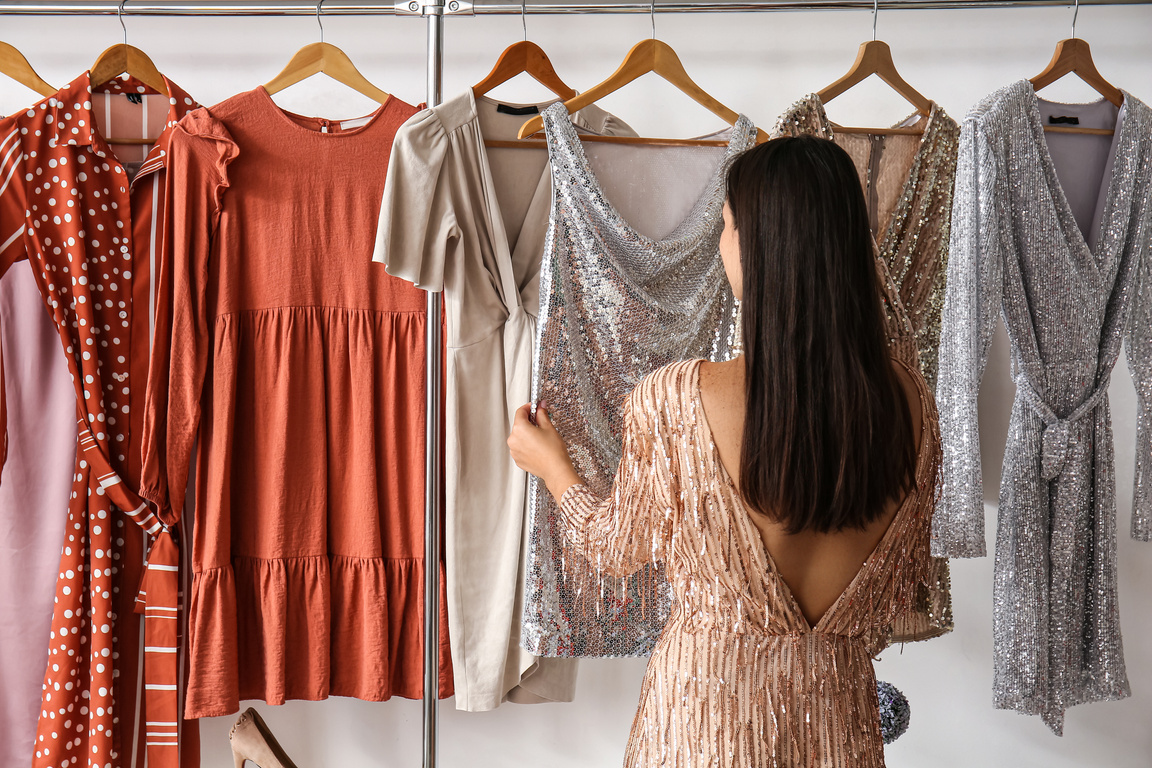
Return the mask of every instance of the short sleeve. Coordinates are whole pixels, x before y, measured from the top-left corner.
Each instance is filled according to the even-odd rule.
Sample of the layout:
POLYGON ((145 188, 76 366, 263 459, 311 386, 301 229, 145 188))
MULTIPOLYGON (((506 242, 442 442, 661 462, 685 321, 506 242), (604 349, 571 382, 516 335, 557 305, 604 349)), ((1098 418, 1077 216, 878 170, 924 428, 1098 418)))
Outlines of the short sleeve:
POLYGON ((460 238, 453 201, 452 184, 446 163, 450 141, 435 110, 425 110, 411 117, 397 132, 391 152, 377 229, 373 260, 384 265, 389 274, 408 281, 425 290, 444 291, 445 266, 452 243, 460 238))
POLYGON ((602 499, 581 483, 570 487, 558 501, 567 543, 582 553, 597 570, 610 576, 627 576, 647 563, 664 560, 671 540, 679 507, 678 477, 674 469, 672 421, 666 417, 669 375, 667 369, 661 369, 641 382, 628 398, 623 413, 622 456, 610 494, 602 499))

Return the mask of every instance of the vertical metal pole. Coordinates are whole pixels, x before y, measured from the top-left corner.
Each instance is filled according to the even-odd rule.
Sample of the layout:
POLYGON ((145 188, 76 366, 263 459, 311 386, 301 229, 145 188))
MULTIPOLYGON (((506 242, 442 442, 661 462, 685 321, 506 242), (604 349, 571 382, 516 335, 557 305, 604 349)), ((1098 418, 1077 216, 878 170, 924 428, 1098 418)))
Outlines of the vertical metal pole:
MULTIPOLYGON (((427 295, 426 376, 425 592, 423 722, 423 768, 436 768, 438 747, 439 618, 439 579, 442 470, 442 348, 442 294, 430 291, 427 295)), ((443 4, 425 5, 427 20, 427 105, 432 108, 442 101, 443 31, 443 4)))

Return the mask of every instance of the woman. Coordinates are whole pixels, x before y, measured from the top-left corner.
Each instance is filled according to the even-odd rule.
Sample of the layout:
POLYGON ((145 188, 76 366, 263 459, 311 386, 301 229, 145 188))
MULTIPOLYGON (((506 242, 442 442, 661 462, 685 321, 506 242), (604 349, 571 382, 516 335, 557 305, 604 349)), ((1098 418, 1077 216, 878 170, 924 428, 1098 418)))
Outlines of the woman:
POLYGON ((519 410, 508 443, 518 465, 542 479, 559 503, 569 541, 608 575, 625 575, 651 560, 662 560, 675 594, 673 611, 649 663, 625 761, 626 766, 835 766, 863 768, 884 766, 872 657, 886 645, 892 620, 911 608, 916 587, 929 577, 928 537, 939 449, 933 400, 914 365, 889 358, 866 203, 851 158, 831 141, 804 137, 775 139, 745 153, 731 166, 720 251, 730 283, 742 307, 743 355, 727 362, 684 361, 662 368, 641 381, 625 405, 623 458, 610 496, 596 498, 576 474, 544 404, 531 422, 528 405, 519 410))

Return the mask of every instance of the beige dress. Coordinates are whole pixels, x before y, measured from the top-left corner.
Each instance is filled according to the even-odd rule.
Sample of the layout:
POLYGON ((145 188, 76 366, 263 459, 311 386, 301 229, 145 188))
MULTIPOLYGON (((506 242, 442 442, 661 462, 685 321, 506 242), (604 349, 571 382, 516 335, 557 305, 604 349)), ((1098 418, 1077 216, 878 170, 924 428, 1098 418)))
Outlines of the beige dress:
MULTIPOLYGON (((446 481, 445 545, 448 611, 457 709, 487 711, 504 702, 570 701, 575 693, 576 661, 540 658, 520 648, 527 477, 510 459, 505 443, 515 410, 530 398, 533 346, 539 302, 539 273, 551 197, 551 178, 545 149, 486 149, 485 140, 514 140, 521 125, 545 105, 505 105, 468 91, 436 107, 418 113, 399 130, 394 143, 381 210, 374 256, 391 273, 428 290, 444 291, 447 328, 445 477, 446 481)), ((576 125, 597 134, 633 135, 627 125, 593 105, 572 117, 576 125)))
POLYGON ((846 589, 814 627, 809 624, 776 568, 719 457, 699 399, 699 360, 671 364, 644 378, 625 404, 623 454, 612 492, 600 500, 583 485, 573 485, 563 496, 560 506, 566 538, 606 575, 623 576, 652 561, 663 565, 674 592, 673 611, 650 659, 624 762, 626 768, 721 768, 882 768, 884 760, 872 657, 886 645, 890 624, 914 609, 915 596, 933 572, 928 538, 940 452, 935 406, 924 380, 908 363, 902 363, 917 382, 922 404, 923 435, 913 488, 878 545, 846 589))
MULTIPOLYGON (((918 366, 930 388, 935 389, 942 308, 944 300, 953 194, 960 127, 934 102, 926 119, 914 114, 895 127, 910 127, 923 120, 922 134, 878 134, 836 133, 817 94, 812 94, 794 104, 777 122, 775 134, 808 134, 832 139, 850 155, 858 171, 865 194, 880 267, 892 290, 884 297, 893 353, 918 366)), ((903 617, 894 629, 894 641, 926 640, 950 632, 954 626, 951 603, 949 566, 946 558, 935 560, 935 574, 928 589, 920 595, 917 612, 903 617)))

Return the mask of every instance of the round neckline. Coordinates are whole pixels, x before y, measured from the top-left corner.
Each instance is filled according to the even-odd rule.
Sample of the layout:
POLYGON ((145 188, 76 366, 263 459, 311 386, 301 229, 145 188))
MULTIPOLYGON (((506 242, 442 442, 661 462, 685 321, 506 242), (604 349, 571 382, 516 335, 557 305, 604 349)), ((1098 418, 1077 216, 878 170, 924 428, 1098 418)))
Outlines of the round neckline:
POLYGON ((371 113, 360 117, 337 119, 301 115, 282 108, 276 104, 271 95, 264 86, 260 85, 254 91, 261 96, 261 101, 277 115, 278 120, 290 126, 296 131, 325 140, 356 137, 372 127, 385 112, 389 111, 396 98, 390 94, 384 103, 371 113), (355 128, 326 133, 318 130, 313 130, 300 124, 297 119, 310 122, 315 121, 336 124, 366 120, 364 124, 355 128))

